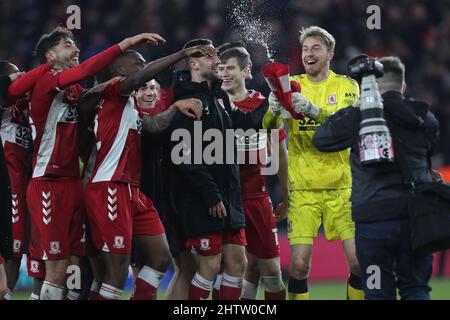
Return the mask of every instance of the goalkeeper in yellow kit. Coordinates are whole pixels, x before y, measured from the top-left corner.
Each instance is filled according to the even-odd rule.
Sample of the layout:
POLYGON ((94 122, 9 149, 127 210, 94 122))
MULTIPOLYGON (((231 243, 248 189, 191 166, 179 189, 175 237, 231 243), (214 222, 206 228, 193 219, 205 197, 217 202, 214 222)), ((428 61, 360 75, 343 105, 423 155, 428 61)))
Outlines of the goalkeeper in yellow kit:
POLYGON ((348 299, 363 299, 359 266, 356 258, 354 238, 354 224, 351 218, 351 207, 349 199, 351 192, 351 175, 349 163, 349 151, 330 153, 319 152, 311 142, 316 129, 326 118, 338 110, 354 103, 359 98, 359 88, 357 83, 349 77, 337 74, 330 70, 330 62, 334 55, 335 38, 321 27, 312 26, 301 30, 300 41, 302 48, 302 59, 306 73, 289 78, 300 83, 302 93, 293 93, 294 110, 305 113, 305 120, 294 120, 272 93, 269 99, 270 108, 264 119, 264 127, 269 128, 281 127, 283 118, 288 128, 288 173, 290 189, 289 202, 282 214, 288 216, 288 236, 291 248, 291 258, 290 275, 288 287, 289 299, 294 300, 308 299, 307 277, 309 273, 314 239, 322 223, 324 227, 325 235, 328 240, 341 239, 350 270, 347 293, 348 299))

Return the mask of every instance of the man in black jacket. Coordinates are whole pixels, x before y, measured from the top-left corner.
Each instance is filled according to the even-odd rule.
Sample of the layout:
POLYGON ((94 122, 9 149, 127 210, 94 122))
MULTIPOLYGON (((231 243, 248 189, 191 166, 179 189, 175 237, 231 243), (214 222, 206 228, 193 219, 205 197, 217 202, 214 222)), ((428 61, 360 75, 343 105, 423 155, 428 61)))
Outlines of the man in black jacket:
MULTIPOLYGON (((229 276, 226 282, 224 296, 230 299, 239 299, 242 282, 242 276, 246 266, 245 249, 245 221, 240 192, 239 169, 236 157, 236 146, 233 134, 229 144, 226 138, 231 129, 238 128, 245 130, 252 128, 260 128, 262 118, 267 110, 267 102, 252 112, 246 113, 242 112, 230 103, 227 93, 222 90, 218 75, 219 58, 215 55, 192 57, 188 59, 191 81, 182 81, 174 88, 175 99, 188 98, 196 98, 202 101, 204 109, 201 122, 194 122, 184 115, 176 114, 170 129, 171 134, 170 159, 167 163, 171 164, 168 176, 170 209, 186 240, 185 244, 187 249, 194 248, 198 255, 198 268, 189 288, 189 299, 207 299, 211 290, 213 281, 219 271, 222 254, 225 268, 224 272, 229 276), (223 158, 218 161, 210 161, 203 156, 211 149, 211 139, 204 135, 209 133, 220 133, 223 142, 215 152, 215 156, 223 158), (176 160, 182 154, 183 161, 176 160), (181 139, 186 134, 189 139, 181 139)), ((205 39, 196 39, 188 42, 184 48, 200 45, 212 45, 212 41, 205 39)))
MULTIPOLYGON (((316 132, 312 143, 322 152, 336 151, 351 147, 350 159, 352 174, 352 217, 356 224, 356 252, 361 268, 365 299, 396 299, 397 288, 402 299, 429 299, 429 293, 431 289, 428 285, 432 271, 432 255, 414 255, 411 250, 410 241, 410 233, 407 216, 407 203, 410 190, 404 181, 397 163, 375 167, 365 167, 360 163, 358 149, 358 136, 360 120, 360 111, 358 107, 350 106, 337 112, 326 121, 316 132)), ((406 99, 403 95, 405 88, 403 63, 396 57, 385 57, 378 60, 384 67, 384 76, 376 80, 384 102, 384 115, 394 141, 394 151, 396 143, 402 143, 404 155, 417 181, 432 181, 431 172, 428 160, 438 145, 438 122, 430 111, 427 103, 406 99)))

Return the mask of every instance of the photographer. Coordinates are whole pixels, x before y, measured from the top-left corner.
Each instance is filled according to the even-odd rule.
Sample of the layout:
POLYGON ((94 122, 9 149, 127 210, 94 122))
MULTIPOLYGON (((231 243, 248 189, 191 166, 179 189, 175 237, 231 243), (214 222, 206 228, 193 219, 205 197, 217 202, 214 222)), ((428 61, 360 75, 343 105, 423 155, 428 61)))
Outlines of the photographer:
MULTIPOLYGON (((356 250, 362 273, 364 294, 366 299, 396 299, 396 288, 398 288, 401 299, 429 299, 429 293, 431 289, 428 285, 432 271, 432 255, 416 255, 412 253, 410 242, 410 232, 407 208, 409 189, 404 180, 397 162, 366 166, 361 163, 359 151, 359 132, 362 115, 367 116, 359 110, 358 104, 340 110, 330 117, 316 132, 312 143, 322 152, 333 152, 351 147, 350 159, 352 174, 352 217, 356 224, 356 250)), ((438 122, 429 111, 429 105, 423 102, 406 99, 403 95, 405 88, 404 74, 406 69, 398 57, 385 57, 378 60, 384 67, 384 75, 377 80, 384 105, 384 117, 393 139, 394 149, 401 143, 404 157, 417 181, 432 181, 429 164, 429 158, 438 145, 438 122)))

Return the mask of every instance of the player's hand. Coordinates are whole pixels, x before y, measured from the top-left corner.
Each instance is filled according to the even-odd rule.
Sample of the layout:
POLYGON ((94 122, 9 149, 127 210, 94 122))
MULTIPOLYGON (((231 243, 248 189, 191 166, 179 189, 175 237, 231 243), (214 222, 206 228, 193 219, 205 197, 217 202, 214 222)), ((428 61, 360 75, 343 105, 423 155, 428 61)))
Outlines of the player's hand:
POLYGON ((12 83, 14 81, 24 74, 26 72, 15 72, 17 73, 13 73, 9 75, 9 77, 12 83))
POLYGON ((210 207, 209 210, 209 214, 214 217, 221 219, 225 218, 227 215, 225 207, 222 201, 221 201, 213 207, 210 207))
POLYGON ((186 56, 194 57, 209 56, 217 56, 218 52, 219 51, 210 45, 198 45, 200 46, 196 46, 184 49, 183 52, 184 52, 186 56))
POLYGON ((361 103, 360 99, 357 100, 351 105, 356 108, 360 108, 361 103))
POLYGON ((175 107, 181 112, 185 115, 191 118, 198 120, 200 120, 202 116, 203 109, 203 105, 200 99, 190 98, 189 99, 185 99, 179 100, 174 103, 174 107, 175 107))
POLYGON ((279 203, 277 207, 274 212, 276 221, 278 223, 282 221, 287 218, 288 202, 289 201, 284 201, 280 203, 279 203))
POLYGON ((317 119, 318 117, 319 112, 319 108, 315 105, 309 101, 307 99, 302 93, 297 92, 293 92, 292 95, 292 100, 295 112, 298 113, 302 113, 307 116, 313 119, 317 119))
POLYGON ((435 170, 433 170, 431 171, 432 181, 436 182, 443 183, 444 179, 443 181, 443 175, 439 172, 435 170))
POLYGON ((122 51, 126 50, 131 47, 140 44, 146 44, 157 45, 161 43, 165 43, 167 41, 159 35, 155 33, 142 33, 135 36, 128 38, 124 39, 123 41, 119 43, 119 45, 122 50, 122 51))
POLYGON ((283 119, 288 119, 292 117, 290 113, 286 110, 278 99, 272 91, 269 96, 269 108, 273 115, 277 116, 277 117, 281 115, 283 119))

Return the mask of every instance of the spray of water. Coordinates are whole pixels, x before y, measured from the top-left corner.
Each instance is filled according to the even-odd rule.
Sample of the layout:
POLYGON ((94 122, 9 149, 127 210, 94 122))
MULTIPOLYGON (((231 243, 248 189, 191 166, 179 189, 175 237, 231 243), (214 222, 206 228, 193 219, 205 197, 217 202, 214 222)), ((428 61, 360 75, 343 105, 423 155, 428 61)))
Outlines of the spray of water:
POLYGON ((268 22, 262 17, 255 16, 255 9, 249 0, 233 0, 229 2, 227 18, 244 40, 246 42, 256 44, 262 46, 266 52, 267 57, 272 63, 274 60, 274 56, 275 52, 271 49, 272 45, 272 35, 273 35, 268 22))

